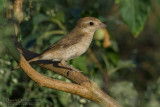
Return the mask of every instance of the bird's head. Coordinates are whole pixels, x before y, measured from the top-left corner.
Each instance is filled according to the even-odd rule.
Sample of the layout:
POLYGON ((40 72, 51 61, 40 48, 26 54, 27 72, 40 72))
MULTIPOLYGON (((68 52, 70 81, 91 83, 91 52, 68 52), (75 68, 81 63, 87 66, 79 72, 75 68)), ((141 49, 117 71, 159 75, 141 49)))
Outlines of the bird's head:
POLYGON ((106 27, 106 25, 101 22, 101 21, 96 18, 92 17, 86 17, 79 19, 77 23, 77 27, 78 27, 83 30, 87 32, 93 32, 94 33, 97 29, 106 27))

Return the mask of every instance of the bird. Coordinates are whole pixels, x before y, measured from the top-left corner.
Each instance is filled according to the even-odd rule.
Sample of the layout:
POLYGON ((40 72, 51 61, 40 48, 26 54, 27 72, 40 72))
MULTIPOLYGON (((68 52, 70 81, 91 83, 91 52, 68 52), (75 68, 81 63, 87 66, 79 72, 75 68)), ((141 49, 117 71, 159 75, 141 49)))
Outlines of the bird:
MULTIPOLYGON (((86 52, 86 51, 89 47, 93 38, 94 33, 97 29, 106 27, 107 26, 98 19, 94 17, 83 17, 78 20, 76 26, 65 36, 59 40, 51 46, 44 51, 38 56, 28 61, 29 63, 32 62, 41 60, 45 60, 60 61, 60 63, 64 66, 69 67, 71 67, 67 65, 67 61, 75 58, 81 55, 86 52)), ((14 68, 12 69, 14 70, 20 67, 18 66, 14 68)))

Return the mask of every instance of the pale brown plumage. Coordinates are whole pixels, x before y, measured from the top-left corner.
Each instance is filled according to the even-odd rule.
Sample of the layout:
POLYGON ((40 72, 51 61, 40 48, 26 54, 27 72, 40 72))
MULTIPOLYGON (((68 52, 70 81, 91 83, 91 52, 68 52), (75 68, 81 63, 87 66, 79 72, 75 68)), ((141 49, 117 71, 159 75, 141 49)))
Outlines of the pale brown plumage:
POLYGON ((50 47, 43 52, 40 56, 34 58, 28 61, 29 62, 31 62, 39 60, 46 60, 61 61, 61 62, 65 67, 66 65, 66 61, 74 58, 83 54, 88 48, 92 40, 94 32, 99 28, 106 27, 106 25, 101 22, 96 18, 92 17, 85 17, 80 19, 79 19, 76 26, 75 27, 69 34, 65 36, 50 47))

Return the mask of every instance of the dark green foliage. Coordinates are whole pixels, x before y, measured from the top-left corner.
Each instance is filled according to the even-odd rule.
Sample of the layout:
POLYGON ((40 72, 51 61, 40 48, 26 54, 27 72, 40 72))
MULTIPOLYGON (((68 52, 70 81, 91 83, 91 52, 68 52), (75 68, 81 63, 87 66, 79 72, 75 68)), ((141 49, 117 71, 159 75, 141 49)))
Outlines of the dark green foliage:
MULTIPOLYGON (((93 16, 98 18, 102 21, 107 24, 107 30, 109 33, 111 45, 107 48, 102 47, 104 40, 94 38, 90 47, 106 75, 102 74, 97 64, 90 58, 90 54, 87 52, 81 56, 69 61, 68 64, 72 65, 76 68, 81 70, 87 76, 97 83, 102 89, 124 106, 129 107, 159 107, 160 88, 159 87, 160 83, 158 78, 160 78, 159 68, 160 52, 159 45, 160 47, 160 18, 159 9, 160 5, 159 0, 152 1, 148 0, 116 0, 116 4, 114 0, 99 0, 95 1, 77 0, 24 0, 23 7, 24 19, 20 25, 18 40, 21 41, 23 46, 28 49, 35 52, 40 53, 65 35, 75 26, 76 22, 80 17, 89 16, 93 16), (136 40, 133 36, 138 37, 139 36, 136 40)), ((17 53, 12 41, 12 34, 14 34, 13 26, 9 24, 5 16, 5 7, 9 6, 7 0, 1 0, 0 3, 0 82, 0 107, 10 106, 23 107, 29 106, 36 107, 43 106, 52 107, 50 106, 59 107, 98 107, 98 105, 81 97, 67 93, 43 87, 40 87, 34 82, 20 69, 12 72, 10 70, 12 67, 17 65, 15 60, 7 50, 12 50, 13 54, 17 53)), ((35 66, 33 66, 37 71, 49 77, 67 82, 71 82, 71 81, 59 75, 45 69, 35 66)))

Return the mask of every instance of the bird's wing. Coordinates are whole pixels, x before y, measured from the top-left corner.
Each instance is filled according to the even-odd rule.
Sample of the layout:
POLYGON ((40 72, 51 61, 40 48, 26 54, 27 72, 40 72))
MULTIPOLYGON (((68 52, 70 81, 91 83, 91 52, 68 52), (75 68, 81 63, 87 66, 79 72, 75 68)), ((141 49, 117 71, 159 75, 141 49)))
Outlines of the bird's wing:
POLYGON ((66 36, 61 39, 45 50, 45 52, 51 50, 51 51, 55 51, 63 48, 66 48, 77 43, 81 40, 82 40, 82 39, 84 35, 85 34, 76 34, 74 35, 70 35, 72 36, 68 35, 66 36))

